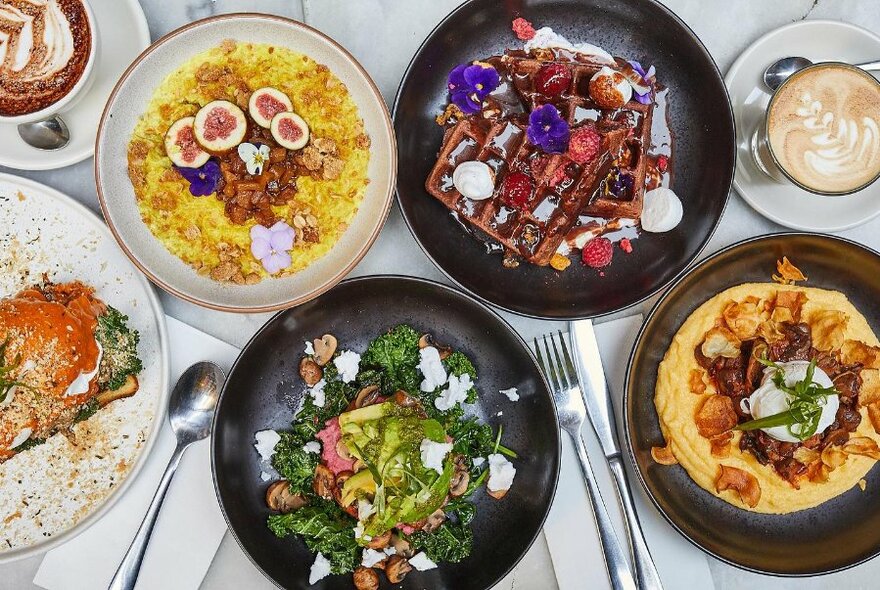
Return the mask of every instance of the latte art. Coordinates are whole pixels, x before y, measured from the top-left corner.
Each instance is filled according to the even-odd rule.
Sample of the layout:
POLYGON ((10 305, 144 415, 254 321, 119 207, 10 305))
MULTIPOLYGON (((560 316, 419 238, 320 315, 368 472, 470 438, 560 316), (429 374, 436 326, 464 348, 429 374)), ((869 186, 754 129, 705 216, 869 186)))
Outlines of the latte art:
POLYGON ((768 135, 771 147, 780 165, 790 176, 803 185, 820 192, 841 193, 854 190, 871 182, 880 171, 880 87, 866 75, 845 67, 830 65, 811 68, 788 82, 773 99, 768 119, 768 135))
POLYGON ((88 17, 81 0, 0 0, 0 116, 14 116, 38 111, 56 102, 69 93, 82 76, 90 56, 92 39, 88 17))

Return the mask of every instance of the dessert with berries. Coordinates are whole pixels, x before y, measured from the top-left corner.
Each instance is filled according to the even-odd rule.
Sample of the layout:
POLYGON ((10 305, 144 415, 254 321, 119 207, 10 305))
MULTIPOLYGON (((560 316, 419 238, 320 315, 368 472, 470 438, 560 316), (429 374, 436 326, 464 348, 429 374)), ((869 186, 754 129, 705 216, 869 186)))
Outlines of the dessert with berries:
POLYGON ((588 43, 573 44, 547 27, 535 30, 529 22, 519 17, 511 26, 524 47, 455 67, 448 75, 449 104, 436 121, 446 129, 438 158, 426 182, 426 189, 493 250, 505 253, 504 266, 517 266, 521 260, 562 271, 570 265, 569 253, 582 249, 581 264, 598 270, 609 265, 617 249, 622 256, 629 254, 640 231, 669 231, 678 225, 684 208, 670 188, 672 138, 665 119, 667 90, 656 82, 654 68, 643 68, 638 62, 624 60, 588 43))

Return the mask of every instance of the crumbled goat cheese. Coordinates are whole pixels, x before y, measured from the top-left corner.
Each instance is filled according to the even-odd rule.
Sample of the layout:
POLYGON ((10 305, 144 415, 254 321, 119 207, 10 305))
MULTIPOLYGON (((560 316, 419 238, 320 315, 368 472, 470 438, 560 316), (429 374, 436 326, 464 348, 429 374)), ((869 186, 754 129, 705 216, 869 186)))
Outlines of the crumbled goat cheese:
POLYGON ((315 353, 313 345, 314 344, 310 341, 305 341, 304 354, 309 355, 314 355, 315 353))
POLYGON ((366 500, 360 499, 358 502, 358 513, 357 517, 359 521, 363 521, 376 512, 374 505, 370 502, 366 500))
POLYGON ((254 446, 259 454, 263 462, 270 462, 274 453, 275 447, 280 440, 280 436, 275 430, 264 430, 254 433, 255 441, 254 446))
POLYGON ((424 552, 419 552, 408 560, 410 565, 419 571, 424 571, 437 568, 437 564, 430 560, 424 552))
POLYGON ((511 462, 506 459, 502 454, 490 454, 488 458, 489 466, 489 477, 487 486, 490 491, 506 491, 511 487, 516 471, 511 462))
POLYGON ((272 475, 264 471, 261 471, 260 477, 261 481, 268 481, 272 479, 272 475))
POLYGON ((371 536, 365 534, 365 530, 364 523, 359 520, 357 524, 353 530, 355 539, 361 539, 365 541, 373 540, 371 536))
POLYGON ((327 559, 319 552, 316 556, 314 563, 311 567, 309 579, 309 584, 312 585, 331 574, 331 565, 328 559, 327 559))
POLYGON ((364 567, 371 568, 384 560, 389 556, 384 552, 368 548, 364 548, 362 555, 362 561, 361 565, 364 567))
POLYGON ((321 446, 320 442, 316 441, 309 441, 303 446, 303 450, 307 453, 316 454, 321 454, 321 446))
POLYGON ((448 387, 440 393, 434 402, 435 407, 441 411, 447 411, 454 407, 461 402, 465 401, 469 390, 473 387, 473 383, 469 374, 466 373, 458 377, 450 375, 448 379, 448 387))
POLYGON ((356 378, 359 369, 360 355, 352 351, 346 350, 336 357, 333 362, 339 373, 341 379, 344 383, 348 383, 352 381, 356 378))
POLYGON ((520 397, 518 393, 518 389, 516 387, 512 387, 504 390, 500 390, 500 394, 501 393, 508 397, 510 401, 514 402, 519 401, 520 397))
POLYGON ((442 363, 438 349, 430 346, 419 350, 420 362, 419 360, 418 368, 425 378, 420 385, 421 392, 432 392, 447 382, 447 375, 442 363))
POLYGON ((314 405, 323 409, 326 400, 324 388, 326 384, 326 380, 321 379, 311 388, 308 393, 312 397, 314 405))
POLYGON ((389 556, 397 554, 397 551, 395 547, 391 546, 390 546, 388 547, 387 547, 383 550, 386 555, 389 556))
POLYGON ((446 456, 452 449, 452 443, 438 443, 427 439, 423 439, 420 445, 420 451, 422 464, 427 469, 432 469, 441 475, 443 472, 443 461, 446 456))
POLYGON ((472 462, 475 467, 479 467, 483 465, 485 463, 486 459, 483 457, 473 457, 472 462))

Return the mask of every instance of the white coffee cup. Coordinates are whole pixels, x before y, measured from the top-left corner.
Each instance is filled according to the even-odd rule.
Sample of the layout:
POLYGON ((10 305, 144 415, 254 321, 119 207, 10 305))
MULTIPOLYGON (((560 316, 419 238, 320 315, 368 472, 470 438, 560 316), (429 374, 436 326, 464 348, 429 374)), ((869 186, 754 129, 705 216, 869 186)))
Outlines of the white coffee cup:
POLYGON ((80 78, 70 91, 58 100, 40 110, 24 114, 12 116, 6 116, 0 115, 0 124, 20 124, 48 119, 72 107, 80 98, 86 94, 94 79, 92 74, 97 60, 98 34, 96 21, 88 0, 78 0, 83 6, 87 19, 91 40, 89 56, 80 78))

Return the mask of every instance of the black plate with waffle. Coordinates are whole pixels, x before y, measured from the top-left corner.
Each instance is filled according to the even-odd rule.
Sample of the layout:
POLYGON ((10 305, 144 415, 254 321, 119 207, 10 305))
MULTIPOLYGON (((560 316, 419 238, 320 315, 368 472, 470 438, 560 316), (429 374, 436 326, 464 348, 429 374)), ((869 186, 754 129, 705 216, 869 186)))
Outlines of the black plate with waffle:
MULTIPOLYGON (((566 319, 602 316, 644 301, 680 274, 708 243, 726 204, 735 162, 733 118, 723 79, 711 57, 692 31, 669 10, 653 0, 546 0, 499 2, 491 0, 471 0, 452 12, 429 36, 407 69, 393 108, 399 151, 398 199, 406 223, 429 258, 456 283, 482 299, 516 313, 533 317, 566 319), (665 117, 674 138, 671 186, 684 203, 684 220, 675 230, 662 234, 641 233, 629 254, 616 247, 612 263, 601 272, 575 261, 562 273, 545 266, 551 254, 551 234, 568 221, 563 214, 566 205, 550 191, 530 204, 513 229, 493 232, 496 215, 505 213, 497 203, 458 199, 425 189, 444 143, 444 131, 472 139, 481 160, 502 159, 489 147, 493 136, 503 135, 510 129, 471 121, 444 129, 435 120, 448 104, 447 75, 455 66, 523 47, 510 28, 512 20, 521 15, 537 27, 548 26, 575 43, 588 41, 617 55, 656 67, 658 80, 668 91, 668 113, 655 107, 653 117, 665 117), (502 265, 502 252, 514 252, 525 262, 513 269, 502 265), (548 214, 539 207, 544 200, 554 205, 548 214)), ((613 217, 614 210, 640 210, 641 202, 601 202, 593 199, 579 213, 594 212, 603 217, 613 217)), ((582 182, 599 182, 605 170, 583 171, 582 182)), ((571 122, 576 105, 558 110, 571 122)), ((518 68, 529 68, 528 56, 515 54, 520 61, 518 68)), ((434 187, 442 186, 443 172, 437 172, 434 187)), ((636 136, 646 129, 637 124, 636 136)), ((518 121, 520 132, 528 121, 518 121)))

